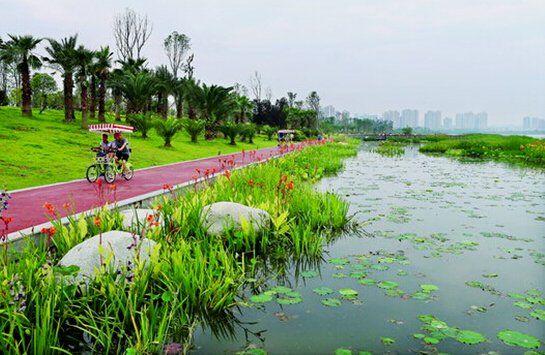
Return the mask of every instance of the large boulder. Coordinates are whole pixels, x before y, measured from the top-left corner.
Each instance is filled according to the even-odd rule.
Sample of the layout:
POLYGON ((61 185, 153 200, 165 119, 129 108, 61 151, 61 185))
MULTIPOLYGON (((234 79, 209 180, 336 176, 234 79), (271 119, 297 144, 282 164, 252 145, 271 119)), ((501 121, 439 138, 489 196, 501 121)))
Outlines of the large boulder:
POLYGON ((127 209, 120 212, 123 216, 123 226, 125 229, 139 233, 141 232, 142 227, 146 226, 146 230, 155 227, 154 225, 149 223, 147 219, 149 215, 155 216, 153 220, 161 224, 162 220, 160 216, 155 219, 157 211, 152 209, 127 209))
POLYGON ((219 202, 204 206, 202 213, 203 226, 207 229, 208 234, 218 236, 224 234, 225 230, 232 228, 236 230, 241 230, 242 226, 241 221, 244 220, 250 222, 255 232, 258 233, 264 229, 269 227, 271 222, 271 217, 269 213, 261 209, 253 208, 242 204, 231 202, 219 202))
MULTIPOLYGON (((110 254, 112 256, 110 266, 115 270, 122 270, 135 263, 135 259, 137 255, 140 261, 147 262, 156 243, 152 240, 133 235, 132 233, 120 231, 109 231, 102 234, 102 240, 103 254, 102 261, 107 260, 110 254)), ((101 236, 98 235, 86 240, 69 250, 59 262, 59 266, 69 266, 74 265, 79 267, 79 273, 70 280, 74 282, 79 282, 83 281, 86 283, 94 276, 95 270, 100 268, 101 264, 101 257, 99 253, 99 248, 101 236)))

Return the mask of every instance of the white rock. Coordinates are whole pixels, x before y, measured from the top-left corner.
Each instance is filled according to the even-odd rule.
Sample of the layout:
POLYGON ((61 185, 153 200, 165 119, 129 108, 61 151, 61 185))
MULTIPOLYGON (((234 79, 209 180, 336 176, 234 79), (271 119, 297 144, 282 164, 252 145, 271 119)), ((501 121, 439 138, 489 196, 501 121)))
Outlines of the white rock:
MULTIPOLYGON (((140 228, 144 226, 150 227, 147 220, 148 216, 151 215, 156 216, 156 211, 152 209, 128 209, 120 211, 123 216, 123 227, 130 231, 134 231, 140 234, 140 228)), ((162 219, 159 215, 157 222, 162 223, 162 219)))
MULTIPOLYGON (((102 261, 106 260, 110 254, 112 254, 111 265, 114 270, 119 268, 126 267, 129 261, 134 264, 137 253, 140 261, 147 262, 156 243, 155 241, 149 239, 136 236, 136 241, 132 233, 120 231, 109 231, 102 234, 102 245, 104 250, 102 261)), ((80 268, 79 272, 71 281, 79 282, 82 281, 88 282, 94 276, 95 270, 100 268, 101 264, 101 257, 99 253, 100 235, 95 236, 86 240, 69 250, 59 262, 59 266, 68 266, 75 265, 80 268)))
POLYGON ((270 226, 271 218, 270 214, 264 210, 250 207, 242 204, 231 202, 217 202, 204 207, 202 213, 203 226, 207 229, 208 234, 217 236, 224 234, 224 230, 226 227, 241 230, 241 218, 251 223, 254 230, 257 233, 270 226))

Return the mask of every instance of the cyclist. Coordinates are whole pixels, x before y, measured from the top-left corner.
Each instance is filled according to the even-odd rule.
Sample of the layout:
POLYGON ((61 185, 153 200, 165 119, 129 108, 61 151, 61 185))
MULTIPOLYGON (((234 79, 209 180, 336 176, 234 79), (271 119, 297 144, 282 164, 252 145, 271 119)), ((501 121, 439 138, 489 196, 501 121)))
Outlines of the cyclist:
POLYGON ((109 142, 108 139, 108 134, 103 134, 102 136, 102 140, 99 146, 94 148, 92 148, 98 150, 97 154, 95 155, 98 157, 105 157, 110 151, 112 147, 113 142, 109 142))
POLYGON ((121 161, 123 174, 127 172, 125 162, 129 160, 130 154, 130 150, 128 144, 128 140, 124 138, 121 133, 115 133, 114 136, 115 141, 114 141, 112 146, 115 150, 116 160, 117 162, 121 161))

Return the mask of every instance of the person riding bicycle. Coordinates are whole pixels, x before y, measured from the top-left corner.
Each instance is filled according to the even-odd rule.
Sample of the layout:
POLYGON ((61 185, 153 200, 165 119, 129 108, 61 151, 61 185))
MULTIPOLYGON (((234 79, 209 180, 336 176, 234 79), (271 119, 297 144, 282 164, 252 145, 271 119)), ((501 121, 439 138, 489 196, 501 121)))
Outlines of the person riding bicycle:
POLYGON ((127 172, 126 166, 125 162, 129 160, 130 154, 130 150, 128 144, 128 140, 124 138, 121 133, 115 133, 114 138, 113 147, 115 151, 116 160, 117 162, 121 161, 123 172, 127 172))
POLYGON ((108 139, 108 134, 103 134, 102 136, 102 140, 99 146, 92 149, 96 149, 97 151, 96 157, 105 157, 110 151, 112 147, 113 142, 109 142, 108 139))

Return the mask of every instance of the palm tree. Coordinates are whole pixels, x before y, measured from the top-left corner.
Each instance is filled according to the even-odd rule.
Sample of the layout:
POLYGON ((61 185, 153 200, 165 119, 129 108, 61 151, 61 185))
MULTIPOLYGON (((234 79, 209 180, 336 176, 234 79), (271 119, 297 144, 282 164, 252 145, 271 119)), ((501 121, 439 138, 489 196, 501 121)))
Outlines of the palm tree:
POLYGON ((168 97, 172 92, 175 85, 175 79, 166 66, 167 65, 162 65, 156 68, 155 73, 158 102, 157 112, 161 114, 161 117, 165 120, 167 119, 168 111, 168 97))
POLYGON ((175 81, 173 84, 173 93, 175 101, 176 109, 176 118, 182 118, 183 114, 183 103, 187 98, 188 94, 188 83, 187 85, 188 80, 184 78, 175 79, 175 81))
POLYGON ((230 141, 229 145, 236 145, 236 139, 237 135, 241 133, 241 125, 233 122, 231 121, 227 121, 226 123, 219 127, 220 130, 224 135, 226 139, 227 137, 230 141))
POLYGON ((183 125, 181 120, 176 118, 172 117, 166 120, 157 120, 155 126, 156 131, 159 136, 163 137, 164 141, 164 147, 172 147, 171 142, 172 138, 175 136, 178 131, 180 131, 183 125))
POLYGON ((208 140, 215 138, 217 130, 222 120, 227 119, 235 109, 235 104, 231 93, 232 87, 223 87, 215 85, 208 86, 204 83, 201 89, 195 90, 194 95, 201 116, 205 121, 205 138, 208 140))
MULTIPOLYGON (((97 103, 96 99, 97 91, 97 85, 96 81, 97 77, 96 72, 97 71, 96 62, 93 62, 89 67, 89 78, 90 76, 89 85, 89 117, 93 120, 96 116, 96 109, 97 103)), ((96 51, 95 54, 96 56, 96 51)))
POLYGON ((107 85, 111 88, 114 99, 114 103, 115 121, 121 121, 121 113, 122 93, 123 95, 122 89, 124 81, 124 74, 122 69, 114 69, 109 76, 107 80, 107 85))
POLYGON ((76 35, 62 39, 60 42, 53 39, 48 39, 50 46, 45 48, 49 56, 45 60, 62 71, 63 81, 64 104, 65 118, 65 122, 73 122, 75 119, 73 103, 73 74, 76 67, 75 55, 76 49, 77 35, 76 35))
POLYGON ((105 111, 106 89, 107 80, 109 75, 112 64, 112 60, 113 54, 110 50, 108 46, 104 47, 101 47, 99 51, 95 52, 95 56, 96 60, 95 65, 95 72, 98 77, 99 81, 98 96, 98 118, 99 122, 105 122, 105 111))
POLYGON ((192 142, 196 144, 198 140, 198 136, 203 132, 205 127, 205 123, 203 120, 195 119, 185 119, 184 123, 184 127, 186 131, 190 136, 192 142))
POLYGON ((157 86, 156 79, 153 75, 147 72, 140 72, 135 74, 131 73, 126 74, 122 82, 120 89, 127 101, 127 114, 138 113, 143 113, 148 111, 149 104, 151 97, 155 94, 157 86))
POLYGON ((80 107, 82 115, 82 121, 81 125, 82 129, 88 129, 88 73, 94 57, 94 52, 83 47, 84 46, 80 46, 75 52, 74 57, 78 70, 77 75, 79 83, 80 89, 80 107))
POLYGON ((42 40, 29 35, 22 36, 8 35, 11 39, 7 42, 2 44, 0 48, 2 50, 0 59, 6 62, 16 64, 18 70, 21 75, 22 91, 22 115, 32 117, 32 94, 30 73, 30 69, 35 69, 41 67, 41 60, 32 52, 42 40))
POLYGON ((245 123, 246 121, 246 114, 250 112, 253 108, 253 104, 251 100, 246 96, 237 96, 236 99, 236 103, 238 112, 236 116, 236 123, 245 123))

